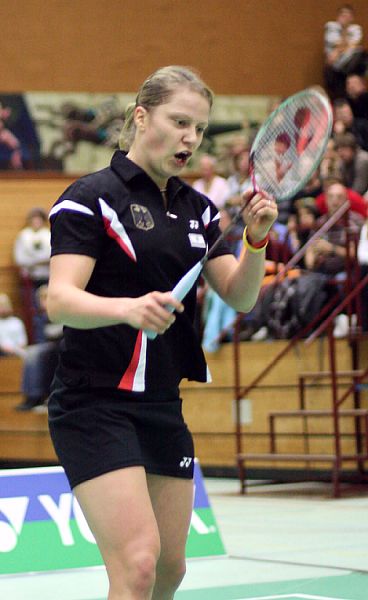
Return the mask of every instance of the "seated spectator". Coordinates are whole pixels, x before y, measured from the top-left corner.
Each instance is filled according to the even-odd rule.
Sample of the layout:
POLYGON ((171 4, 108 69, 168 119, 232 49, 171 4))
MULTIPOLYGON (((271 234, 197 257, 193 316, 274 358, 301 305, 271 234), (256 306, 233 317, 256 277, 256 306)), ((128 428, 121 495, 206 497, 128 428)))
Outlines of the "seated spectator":
POLYGON ((336 136, 335 140, 337 152, 340 159, 340 171, 342 180, 345 186, 355 191, 363 196, 368 191, 368 152, 365 151, 358 147, 354 134, 346 133, 336 136))
MULTIPOLYGON (((202 317, 204 322, 203 330, 202 345, 204 350, 209 353, 215 352, 219 349, 222 339, 223 332, 230 328, 226 335, 231 336, 231 327, 235 320, 237 312, 223 301, 215 291, 207 286, 204 300, 204 304, 202 317)), ((235 255, 238 257, 243 247, 242 239, 237 233, 237 229, 235 226, 228 236, 228 240, 231 248, 235 255)), ((220 213, 220 226, 223 231, 227 228, 231 221, 231 216, 229 210, 223 208, 220 213)))
MULTIPOLYGON (((267 337, 286 339, 291 337, 315 319, 328 299, 328 293, 336 294, 336 288, 331 289, 328 283, 330 278, 343 279, 345 274, 346 262, 346 246, 347 234, 344 217, 320 238, 307 248, 305 256, 305 270, 294 273, 289 273, 287 278, 275 285, 272 283, 263 289, 254 311, 254 320, 241 334, 241 339, 261 340, 267 337)), ((327 199, 328 213, 316 221, 316 229, 320 228, 334 212, 344 204, 347 200, 346 188, 340 183, 334 183, 327 189, 327 199)), ((348 225, 349 233, 358 235, 363 221, 359 215, 350 212, 348 216, 348 225)), ((339 315, 336 320, 334 331, 335 337, 343 337, 347 332, 348 315, 339 315)), ((353 252, 353 243, 349 251, 353 252)), ((310 235, 314 234, 313 228, 310 235)))
MULTIPOLYGON (((343 217, 329 229, 322 237, 318 239, 307 249, 305 257, 305 264, 308 269, 331 276, 336 275, 345 271, 347 250, 346 245, 347 233, 345 225, 345 220, 343 217)), ((348 199, 346 187, 340 183, 333 183, 326 190, 327 213, 318 219, 317 224, 318 230, 348 199)), ((348 226, 350 234, 359 234, 363 223, 363 218, 356 213, 349 211, 348 218, 348 226)))
POLYGON ((281 203, 281 208, 279 208, 279 220, 284 223, 288 224, 288 219, 290 215, 296 215, 296 210, 295 206, 299 199, 308 197, 311 198, 316 198, 323 190, 323 180, 320 173, 320 169, 316 169, 312 174, 309 180, 302 189, 286 202, 281 203))
POLYGON ((249 162, 250 150, 249 146, 238 149, 240 150, 233 155, 232 173, 227 180, 229 188, 229 194, 226 202, 227 206, 236 207, 240 206, 242 202, 242 194, 252 187, 250 176, 250 166, 249 162))
POLYGON ((40 208, 34 208, 28 214, 26 220, 26 225, 17 235, 14 246, 14 261, 19 268, 22 278, 22 287, 23 303, 30 310, 32 317, 32 322, 31 341, 36 343, 44 340, 43 332, 44 316, 40 315, 37 303, 36 291, 38 287, 48 283, 50 254, 51 249, 50 244, 50 233, 46 211, 40 208))
POLYGON ((193 188, 205 195, 213 202, 218 209, 222 209, 230 193, 229 186, 225 178, 217 174, 216 169, 217 165, 215 157, 206 154, 201 157, 199 163, 199 167, 201 178, 194 181, 193 188))
POLYGON ((339 135, 345 133, 349 133, 353 134, 358 145, 364 150, 368 151, 368 122, 366 119, 354 118, 353 112, 349 103, 346 99, 337 99, 334 104, 334 112, 333 135, 334 138, 339 135))
MULTIPOLYGON (((314 197, 305 197, 297 200, 295 204, 296 213, 291 215, 288 220, 289 244, 291 251, 294 255, 302 246, 304 246, 315 230, 318 217, 320 216, 316 207, 316 203, 314 197)), ((305 269, 304 257, 302 257, 297 265, 305 269)))
MULTIPOLYGON (((360 237, 358 245, 358 260, 360 265, 361 273, 361 278, 365 277, 368 273, 368 219, 364 224, 361 230, 360 237)), ((362 324, 362 329, 364 332, 368 332, 368 284, 363 287, 361 294, 362 324)))
MULTIPOLYGON (((233 145, 234 152, 231 156, 232 160, 232 173, 227 180, 229 187, 229 194, 225 203, 225 207, 229 217, 232 218, 236 215, 243 201, 242 198, 242 194, 253 187, 250 178, 250 168, 249 161, 250 149, 249 145, 244 145, 240 140, 233 145)), ((238 224, 234 226, 232 236, 241 236, 244 230, 244 224, 241 219, 238 224)))
POLYGON ((355 74, 350 74, 346 80, 346 95, 352 110, 355 119, 368 119, 368 92, 366 79, 363 75, 355 74))
MULTIPOLYGON (((351 211, 360 215, 365 219, 367 214, 367 201, 358 193, 350 188, 346 188, 347 197, 349 201, 351 211)), ((326 191, 331 184, 336 183, 343 183, 341 178, 333 177, 324 181, 323 188, 323 192, 316 197, 315 201, 315 205, 320 215, 323 215, 327 213, 326 191)))
MULTIPOLYGON (((327 179, 336 178, 340 177, 340 162, 338 154, 336 149, 335 142, 334 138, 330 138, 327 144, 326 150, 322 159, 319 170, 320 177, 320 181, 323 186, 323 182, 327 179)), ((318 193, 321 193, 321 188, 318 193)))
MULTIPOLYGON (((23 402, 16 407, 16 411, 27 411, 35 409, 45 408, 51 384, 54 374, 58 359, 59 349, 59 344, 62 334, 62 326, 47 322, 45 325, 45 342, 35 344, 27 347, 22 355, 24 361, 21 386, 21 390, 23 395, 23 402)), ((46 315, 47 286, 44 285, 38 288, 37 293, 41 309, 46 315)))
POLYGON ((345 81, 348 74, 353 73, 359 73, 364 74, 366 67, 366 57, 362 43, 363 37, 362 27, 358 24, 354 22, 355 16, 353 7, 348 4, 344 4, 338 9, 335 21, 330 21, 325 24, 324 33, 324 44, 325 62, 324 73, 325 85, 329 95, 333 99, 344 96, 345 90, 345 81))
POLYGON ((13 308, 10 298, 7 294, 2 293, 0 296, 0 356, 23 356, 27 342, 27 335, 25 326, 22 320, 14 315, 13 308))

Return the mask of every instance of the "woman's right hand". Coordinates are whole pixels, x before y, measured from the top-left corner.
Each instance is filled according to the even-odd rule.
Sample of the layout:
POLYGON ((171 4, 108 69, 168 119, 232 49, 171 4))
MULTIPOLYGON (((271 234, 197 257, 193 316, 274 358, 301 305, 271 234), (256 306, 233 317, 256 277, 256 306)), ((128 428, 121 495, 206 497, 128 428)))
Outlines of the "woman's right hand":
POLYGON ((174 322, 176 318, 171 309, 180 313, 184 311, 184 305, 172 296, 171 292, 161 292, 155 291, 137 298, 124 298, 124 322, 137 329, 148 330, 160 334, 164 334, 174 322))
POLYGON ((175 320, 174 311, 183 312, 184 308, 183 304, 174 297, 171 292, 162 292, 154 291, 139 297, 104 297, 89 292, 85 289, 93 271, 96 259, 82 255, 60 254, 52 257, 50 263, 50 275, 47 298, 47 305, 50 321, 79 329, 89 329, 120 324, 127 324, 137 329, 149 330, 161 334, 167 330, 175 320))

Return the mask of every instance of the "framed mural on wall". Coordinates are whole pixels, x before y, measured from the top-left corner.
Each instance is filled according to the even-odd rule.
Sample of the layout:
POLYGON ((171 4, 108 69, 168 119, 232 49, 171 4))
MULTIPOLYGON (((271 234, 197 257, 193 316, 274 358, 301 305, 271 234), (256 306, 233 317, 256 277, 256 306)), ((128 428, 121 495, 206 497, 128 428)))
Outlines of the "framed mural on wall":
MULTIPOLYGON (((133 93, 99 94, 84 93, 27 92, 22 94, 0 94, 0 170, 27 170, 58 171, 68 174, 82 174, 95 171, 106 166, 118 144, 120 132, 124 122, 125 107, 136 98, 133 93)), ((235 136, 245 139, 252 137, 278 99, 270 96, 216 96, 209 127, 206 133, 201 147, 202 151, 222 157, 229 143, 233 143, 235 136)), ((195 169, 197 163, 193 163, 190 168, 195 169)))

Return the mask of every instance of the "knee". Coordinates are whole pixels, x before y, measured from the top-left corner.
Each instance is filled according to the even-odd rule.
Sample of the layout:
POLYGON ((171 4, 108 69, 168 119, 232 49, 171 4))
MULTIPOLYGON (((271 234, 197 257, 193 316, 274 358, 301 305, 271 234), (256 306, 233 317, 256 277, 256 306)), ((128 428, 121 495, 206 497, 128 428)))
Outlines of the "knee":
POLYGON ((160 560, 157 567, 157 580, 156 587, 169 591, 173 593, 178 589, 186 573, 186 564, 185 559, 171 559, 173 560, 162 561, 160 560))
POLYGON ((156 577, 156 573, 157 557, 155 553, 147 552, 142 551, 131 557, 129 563, 129 577, 131 590, 139 597, 146 597, 147 593, 153 588, 156 577))
POLYGON ((185 576, 186 572, 186 564, 185 560, 181 560, 183 561, 179 561, 174 565, 173 566, 172 577, 172 581, 173 589, 177 589, 180 585, 185 576))
POLYGON ((156 580, 156 569, 158 557, 158 553, 142 548, 136 549, 114 560, 105 560, 110 586, 110 593, 109 597, 124 597, 128 593, 131 598, 148 598, 156 580))

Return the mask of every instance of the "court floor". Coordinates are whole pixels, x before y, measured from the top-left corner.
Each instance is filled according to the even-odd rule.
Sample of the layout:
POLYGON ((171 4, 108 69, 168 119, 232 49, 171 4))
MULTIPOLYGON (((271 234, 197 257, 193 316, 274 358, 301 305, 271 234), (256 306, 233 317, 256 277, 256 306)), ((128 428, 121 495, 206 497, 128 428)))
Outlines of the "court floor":
MULTIPOLYGON (((177 600, 299 600, 368 600, 368 486, 361 488, 345 487, 342 499, 331 499, 331 486, 321 483, 272 485, 259 483, 251 485, 247 496, 240 497, 238 481, 226 479, 205 479, 205 484, 227 553, 225 557, 189 560, 186 578, 176 596, 177 600)), ((107 581, 104 569, 97 568, 38 574, 26 574, 0 577, 0 597, 9 600, 106 600, 107 581)))

